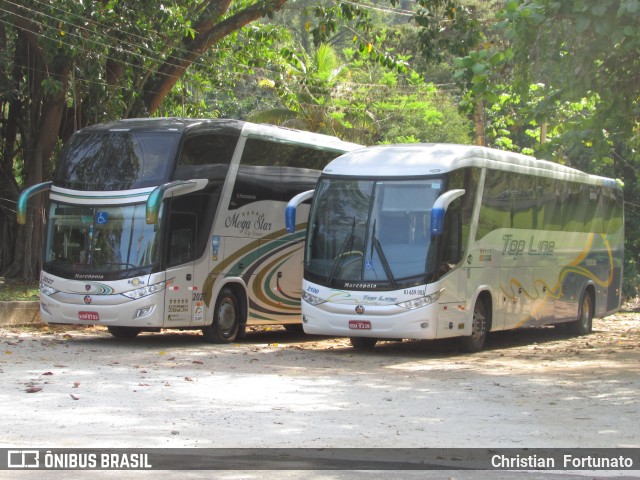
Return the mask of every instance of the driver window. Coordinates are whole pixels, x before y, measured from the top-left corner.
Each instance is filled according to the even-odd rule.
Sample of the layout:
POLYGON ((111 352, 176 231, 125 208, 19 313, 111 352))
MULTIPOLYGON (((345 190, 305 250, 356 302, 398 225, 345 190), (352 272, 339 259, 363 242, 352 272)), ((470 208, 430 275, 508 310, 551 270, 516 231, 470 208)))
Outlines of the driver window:
POLYGON ((171 215, 168 238, 167 263, 168 267, 174 266, 190 262, 195 260, 196 218, 195 214, 184 212, 175 212, 171 215))
POLYGON ((463 249, 462 240, 462 215, 460 210, 461 200, 456 198, 449 207, 445 215, 444 230, 440 244, 440 250, 441 250, 439 270, 440 274, 446 273, 458 263, 462 258, 463 249))

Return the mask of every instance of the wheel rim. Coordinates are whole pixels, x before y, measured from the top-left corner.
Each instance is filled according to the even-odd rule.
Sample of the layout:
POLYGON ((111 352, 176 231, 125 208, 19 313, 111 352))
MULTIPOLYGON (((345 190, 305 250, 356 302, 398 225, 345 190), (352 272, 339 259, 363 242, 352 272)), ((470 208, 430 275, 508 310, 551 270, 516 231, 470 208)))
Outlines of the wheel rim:
POLYGON ((235 306, 232 300, 225 298, 222 302, 218 310, 218 326, 219 330, 224 337, 230 337, 233 333, 236 326, 236 311, 235 306))
POLYGON ((591 317, 591 302, 589 297, 585 296, 583 300, 581 312, 581 323, 584 328, 588 329, 591 317))
POLYGON ((473 318, 472 330, 471 337, 475 340, 481 339, 485 335, 486 331, 486 320, 484 312, 479 308, 474 309, 473 318))

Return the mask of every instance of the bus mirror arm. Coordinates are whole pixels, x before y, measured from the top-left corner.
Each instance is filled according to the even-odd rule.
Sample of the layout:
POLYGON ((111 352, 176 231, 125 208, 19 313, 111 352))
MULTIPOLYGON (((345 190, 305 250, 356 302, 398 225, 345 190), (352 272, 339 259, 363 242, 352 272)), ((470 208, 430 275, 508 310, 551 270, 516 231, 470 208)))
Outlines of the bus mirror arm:
POLYGON ((444 219, 446 211, 450 203, 461 196, 465 193, 465 189, 458 189, 445 192, 436 199, 433 206, 431 216, 431 235, 438 236, 442 235, 444 228, 444 219))
POLYGON ((153 224, 157 223, 160 209, 162 202, 165 198, 183 195, 204 189, 208 183, 208 179, 191 179, 189 180, 179 180, 166 183, 155 188, 150 194, 146 203, 146 224, 153 224))
POLYGON ((24 190, 19 196, 17 204, 17 223, 23 226, 26 222, 27 212, 27 207, 28 199, 32 196, 43 191, 50 190, 53 182, 49 181, 34 185, 24 190))
POLYGON ((294 233, 295 229, 296 211, 298 206, 305 201, 312 198, 315 190, 308 190, 297 195, 292 198, 288 203, 285 212, 285 218, 286 230, 290 233, 294 233))

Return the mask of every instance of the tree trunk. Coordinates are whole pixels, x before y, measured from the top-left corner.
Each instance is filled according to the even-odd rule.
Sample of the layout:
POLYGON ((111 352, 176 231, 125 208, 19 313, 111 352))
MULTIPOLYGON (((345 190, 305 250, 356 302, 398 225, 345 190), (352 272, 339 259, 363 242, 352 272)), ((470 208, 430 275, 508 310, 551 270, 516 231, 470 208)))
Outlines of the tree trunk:
MULTIPOLYGON (((0 210, 0 237, 2 241, 0 245, 0 274, 7 277, 20 276, 23 255, 20 252, 16 253, 16 249, 25 245, 19 240, 17 227, 15 206, 20 190, 18 183, 14 175, 14 161, 18 153, 16 149, 21 113, 23 107, 19 96, 15 96, 9 103, 6 113, 6 121, 2 126, 3 141, 2 146, 2 158, 0 162, 0 197, 5 199, 0 210), (8 201, 13 208, 9 207, 8 201)), ((19 88, 23 73, 23 68, 27 53, 26 41, 17 41, 11 76, 14 88, 19 88)), ((21 132, 24 145, 27 140, 28 136, 21 132)))
POLYGON ((485 132, 484 113, 484 104, 483 100, 478 100, 478 101, 474 115, 476 138, 476 145, 482 146, 486 146, 485 132))
MULTIPOLYGON (((25 176, 25 185, 30 186, 49 180, 51 172, 49 166, 52 153, 57 141, 64 109, 69 76, 72 68, 72 59, 66 58, 54 65, 46 64, 40 52, 29 49, 29 55, 16 59, 22 72, 26 72, 30 80, 31 113, 29 125, 24 128, 23 141, 27 146, 24 154, 25 176), (50 77, 61 83, 61 88, 51 95, 45 95, 42 89, 43 72, 48 72, 50 77)), ((32 281, 38 278, 42 265, 42 258, 45 227, 45 201, 41 194, 30 199, 26 225, 17 229, 13 261, 4 274, 9 277, 20 277, 24 280, 32 281)), ((29 38, 30 34, 25 34, 29 42, 29 38)))

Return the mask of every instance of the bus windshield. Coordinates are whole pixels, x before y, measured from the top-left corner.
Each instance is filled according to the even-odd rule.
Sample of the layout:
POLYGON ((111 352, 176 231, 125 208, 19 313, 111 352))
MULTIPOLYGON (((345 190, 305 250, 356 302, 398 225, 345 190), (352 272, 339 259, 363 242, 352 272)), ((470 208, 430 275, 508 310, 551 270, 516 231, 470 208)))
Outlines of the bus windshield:
POLYGON ((103 207, 67 205, 51 201, 47 235, 48 248, 45 257, 45 261, 49 267, 58 268, 75 273, 88 272, 114 272, 139 269, 152 266, 158 263, 158 231, 154 231, 154 226, 145 223, 145 204, 103 207))
POLYGON ((400 288, 422 282, 435 270, 435 258, 430 229, 431 210, 434 202, 442 191, 442 179, 378 180, 366 180, 323 178, 319 183, 314 196, 313 209, 310 215, 305 257, 305 273, 319 282, 335 288, 361 288, 364 281, 371 288, 400 288))
POLYGON ((88 191, 116 191, 154 186, 167 182, 172 169, 172 163, 180 136, 174 132, 155 132, 100 131, 88 133, 78 133, 73 136, 59 157, 54 180, 54 185, 68 189, 88 191))

